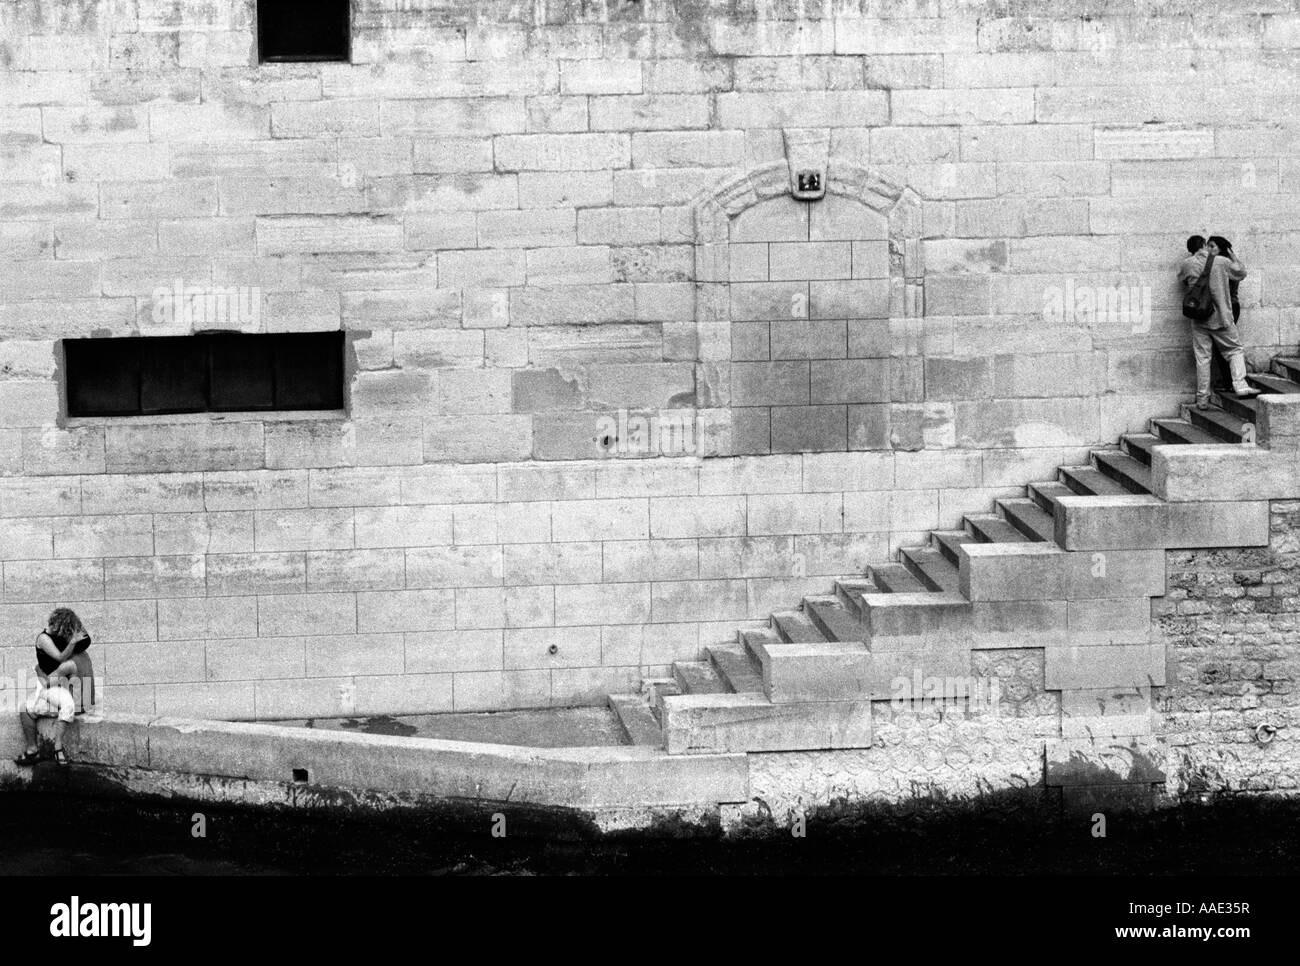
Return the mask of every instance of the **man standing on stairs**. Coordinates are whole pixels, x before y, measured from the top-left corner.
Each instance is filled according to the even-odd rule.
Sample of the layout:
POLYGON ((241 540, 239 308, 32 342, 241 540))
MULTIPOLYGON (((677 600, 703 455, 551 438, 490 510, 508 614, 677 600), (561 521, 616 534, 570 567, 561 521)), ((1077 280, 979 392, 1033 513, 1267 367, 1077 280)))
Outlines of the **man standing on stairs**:
POLYGON ((1200 277, 1210 257, 1214 258, 1210 273, 1209 284, 1215 307, 1214 315, 1202 322, 1192 322, 1192 340, 1197 372, 1196 404, 1198 409, 1209 409, 1212 354, 1216 345, 1228 363, 1233 395, 1246 397, 1258 395, 1259 391, 1247 384, 1245 358, 1234 316, 1230 282, 1246 278, 1246 266, 1237 258, 1228 241, 1220 236, 1212 236, 1202 244, 1201 236, 1192 236, 1186 241, 1189 254, 1180 264, 1178 276, 1184 291, 1200 277))

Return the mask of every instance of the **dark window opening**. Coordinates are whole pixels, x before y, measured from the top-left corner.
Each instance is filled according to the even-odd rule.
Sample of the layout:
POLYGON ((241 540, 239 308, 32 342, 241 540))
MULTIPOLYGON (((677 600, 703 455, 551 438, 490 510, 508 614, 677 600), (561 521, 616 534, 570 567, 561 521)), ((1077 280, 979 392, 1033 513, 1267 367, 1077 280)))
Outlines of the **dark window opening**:
POLYGON ((151 415, 214 412, 327 410, 343 408, 343 332, 264 335, 216 334, 183 337, 84 339, 64 340, 68 412, 70 417, 151 415))
POLYGON ((289 62, 350 61, 351 0, 257 0, 259 62, 263 63, 274 62, 289 62))

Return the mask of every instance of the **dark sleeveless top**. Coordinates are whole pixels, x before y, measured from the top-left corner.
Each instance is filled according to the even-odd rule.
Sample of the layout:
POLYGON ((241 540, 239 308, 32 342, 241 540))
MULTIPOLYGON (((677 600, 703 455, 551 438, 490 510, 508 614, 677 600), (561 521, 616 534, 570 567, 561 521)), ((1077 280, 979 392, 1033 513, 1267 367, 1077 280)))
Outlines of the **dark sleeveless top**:
MULTIPOLYGON (((38 643, 35 648, 37 657, 38 668, 46 675, 53 673, 57 669, 61 662, 41 648, 38 643)), ((40 632, 49 637, 61 654, 67 646, 67 639, 47 631, 40 632)), ((85 651, 91 644, 91 639, 88 637, 79 642, 72 654, 79 654, 85 651)))

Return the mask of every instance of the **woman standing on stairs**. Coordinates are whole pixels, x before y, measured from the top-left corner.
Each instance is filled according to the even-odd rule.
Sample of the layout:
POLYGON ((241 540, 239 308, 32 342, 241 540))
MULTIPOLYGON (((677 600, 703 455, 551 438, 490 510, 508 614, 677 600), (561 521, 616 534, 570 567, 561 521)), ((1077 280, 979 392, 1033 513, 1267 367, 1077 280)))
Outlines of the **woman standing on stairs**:
POLYGON ((1184 290, 1195 283, 1210 262, 1209 285, 1215 308, 1214 314, 1205 321, 1192 323, 1192 340, 1197 372, 1196 407, 1202 410, 1209 409, 1212 355, 1216 344, 1229 366, 1233 395, 1245 397, 1258 395, 1259 391, 1250 386, 1246 381, 1245 357, 1235 319, 1232 291, 1236 283, 1246 277, 1246 266, 1237 257, 1227 239, 1221 236, 1212 236, 1201 246, 1199 236, 1192 236, 1188 241, 1189 256, 1180 263, 1179 278, 1184 290))

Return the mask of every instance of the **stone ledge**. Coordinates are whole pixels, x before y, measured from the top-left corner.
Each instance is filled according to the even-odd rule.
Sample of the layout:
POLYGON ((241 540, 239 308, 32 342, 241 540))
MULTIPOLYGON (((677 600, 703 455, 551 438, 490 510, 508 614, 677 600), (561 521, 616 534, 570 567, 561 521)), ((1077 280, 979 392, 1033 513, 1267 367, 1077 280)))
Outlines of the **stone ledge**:
POLYGON ((1162 596, 1165 592, 1165 563, 1162 549, 1113 550, 1103 555, 1065 551, 1055 544, 1032 543, 1028 544, 962 544, 959 570, 962 592, 973 602, 1049 601, 1162 596))
POLYGON ((667 751, 673 755, 751 751, 825 750, 869 747, 873 738, 870 700, 772 704, 761 694, 670 695, 663 701, 663 720, 667 751))
POLYGON ((1119 495, 1115 496, 1062 496, 1057 499, 1056 521, 1056 542, 1069 551, 1135 550, 1266 546, 1269 539, 1269 505, 1267 499, 1254 497, 1250 500, 1224 500, 1176 503, 1145 495, 1119 495))
POLYGON ((755 652, 763 667, 764 686, 770 703, 781 704, 891 698, 900 682, 910 683, 916 678, 960 678, 966 682, 971 676, 970 648, 965 641, 955 637, 943 645, 934 645, 922 649, 873 652, 860 642, 828 642, 805 644, 756 645, 755 652))
POLYGON ((1090 644, 1045 647, 1045 686, 1048 691, 1160 686, 1165 684, 1165 647, 1158 643, 1090 644))
POLYGON ((1283 499, 1300 497, 1300 453, 1280 448, 1266 449, 1250 445, 1157 445, 1152 450, 1152 491, 1154 495, 1171 503, 1189 503, 1283 499))
MULTIPOLYGON (((270 725, 127 715, 80 718, 67 733, 66 744, 74 761, 114 767, 257 781, 293 782, 295 769, 314 785, 440 797, 580 808, 710 804, 748 799, 748 765, 744 754, 675 756, 644 746, 540 748, 314 730, 270 725)), ((15 747, 11 736, 6 735, 6 747, 15 747)))

